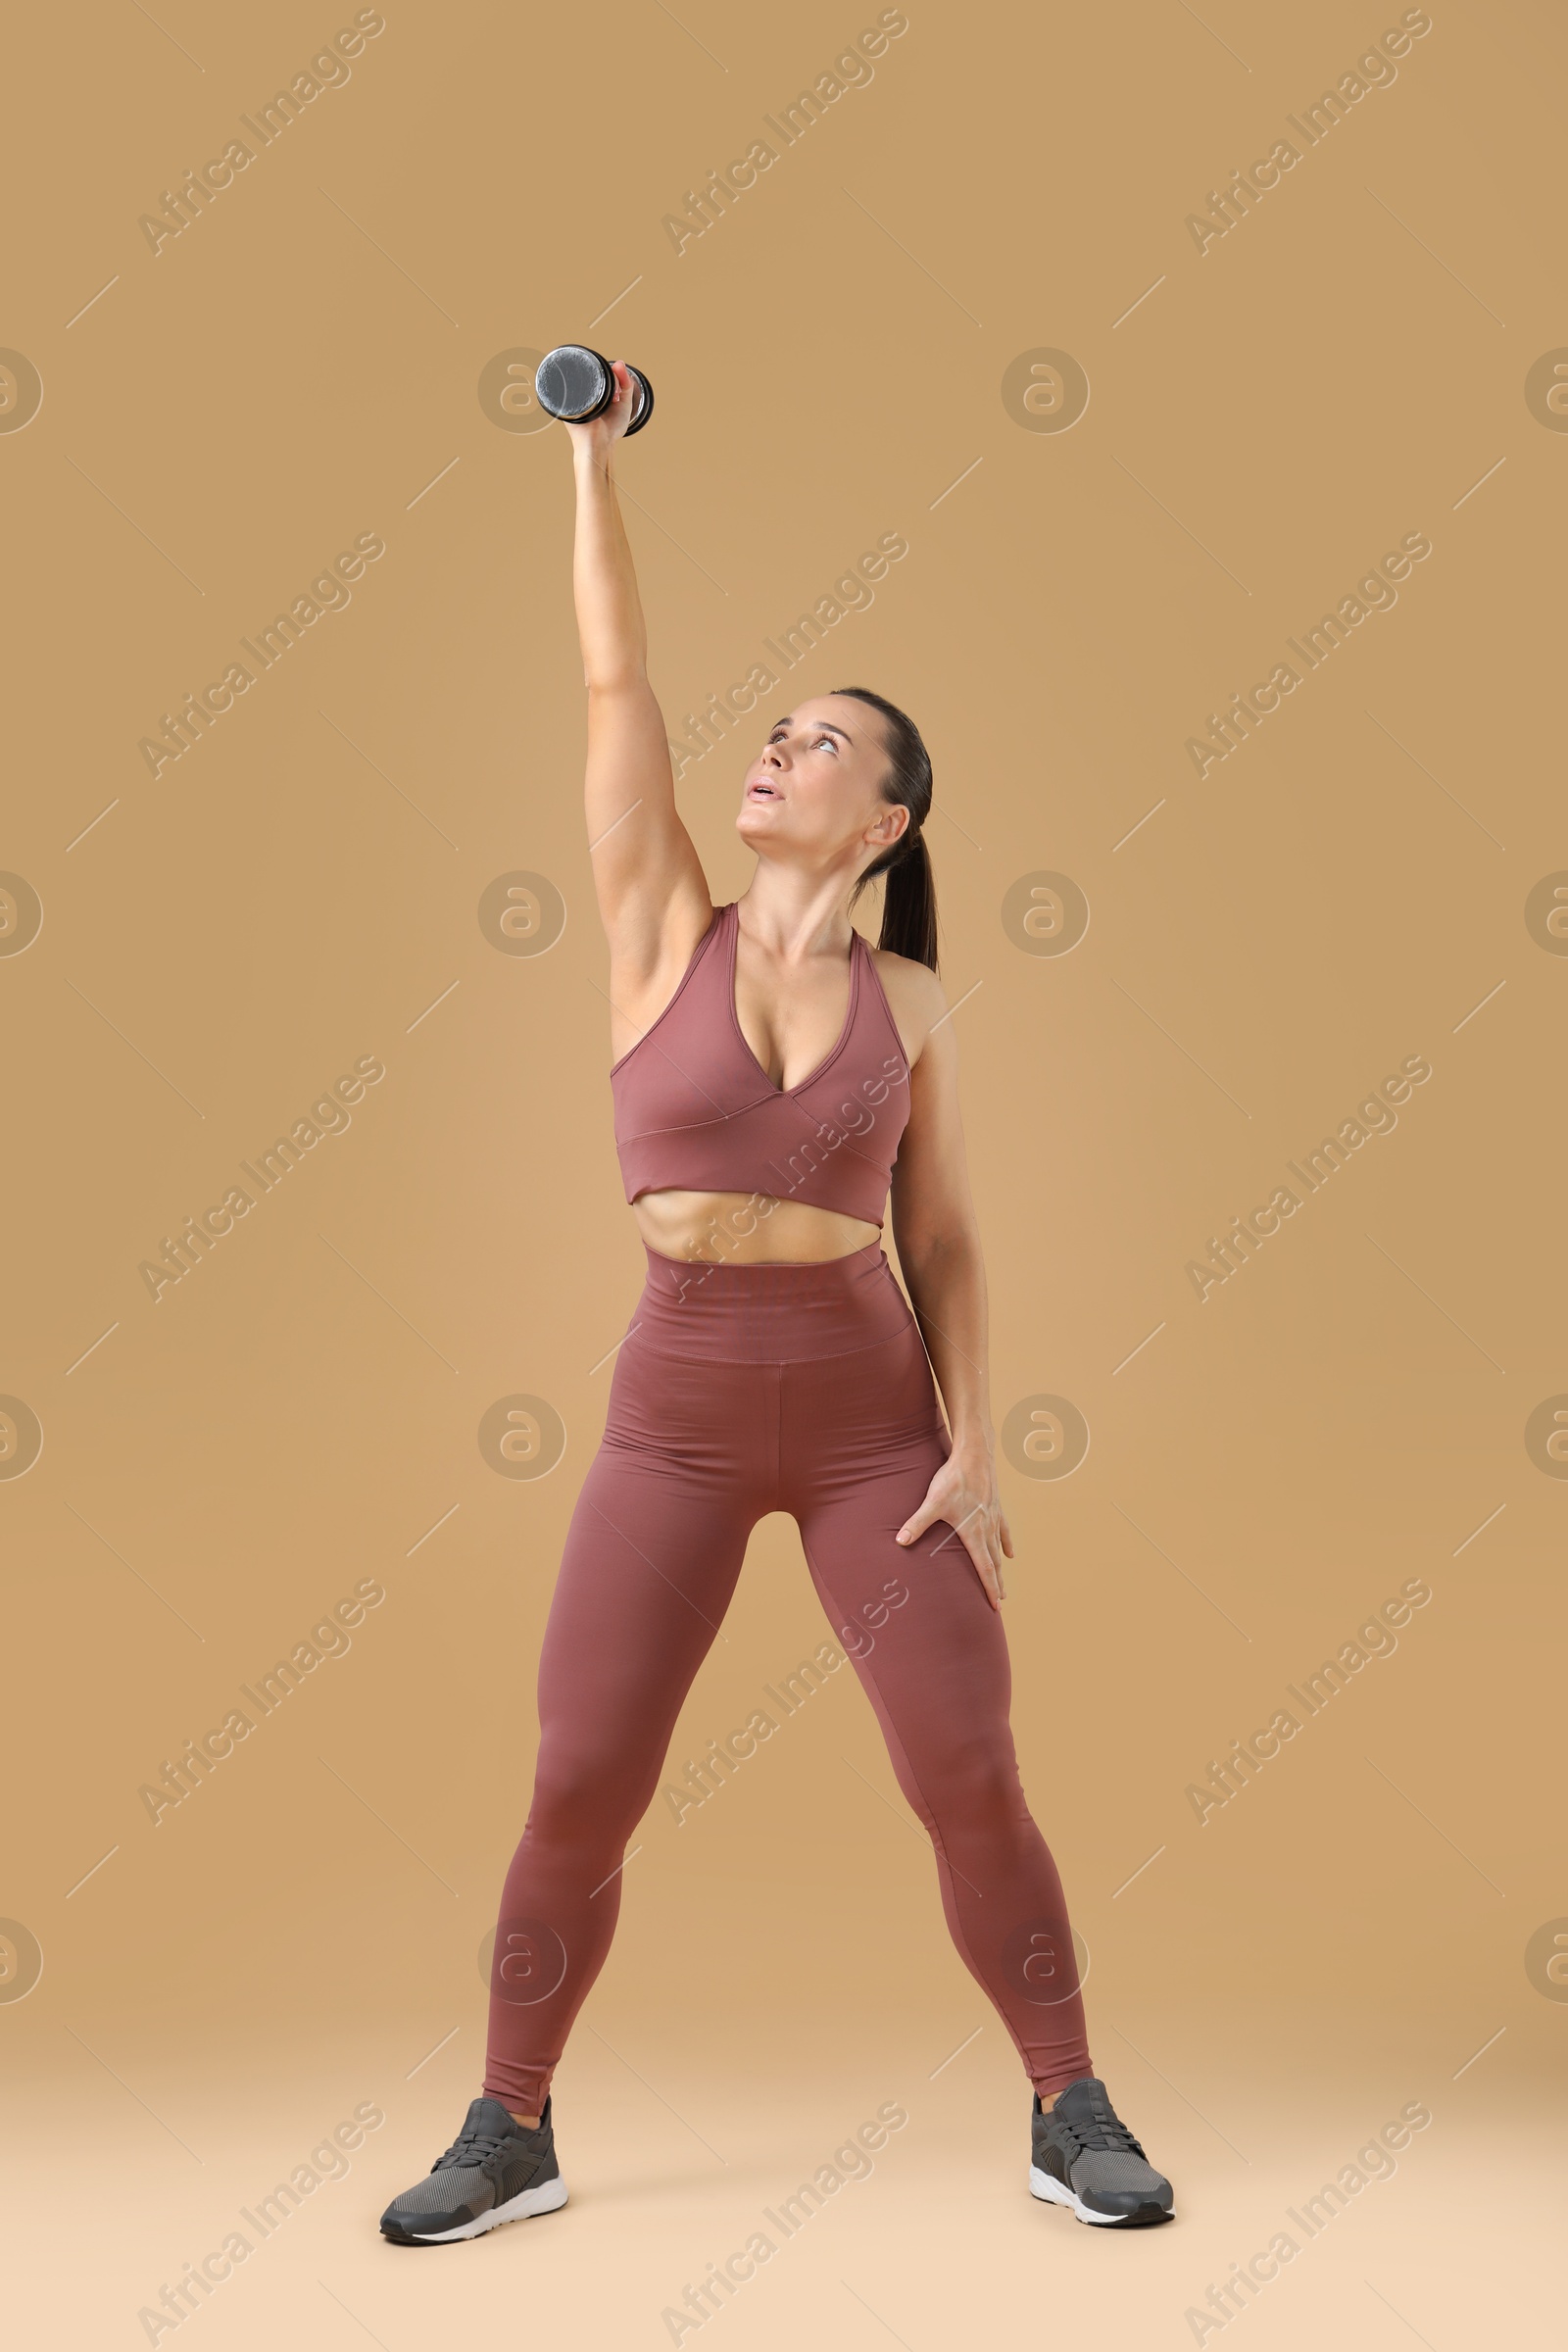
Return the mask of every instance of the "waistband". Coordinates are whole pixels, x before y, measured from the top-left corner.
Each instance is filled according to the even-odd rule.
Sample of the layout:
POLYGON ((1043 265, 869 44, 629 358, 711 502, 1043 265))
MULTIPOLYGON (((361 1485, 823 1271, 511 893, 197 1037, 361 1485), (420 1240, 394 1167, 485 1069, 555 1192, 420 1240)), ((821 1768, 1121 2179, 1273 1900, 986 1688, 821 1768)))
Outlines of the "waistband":
POLYGON ((647 1285, 633 1319, 639 1343, 656 1351, 702 1359, 778 1363, 838 1355, 890 1339, 912 1322, 910 1311, 878 1240, 828 1262, 755 1264, 704 1264, 671 1260, 643 1244, 648 1264, 647 1285))

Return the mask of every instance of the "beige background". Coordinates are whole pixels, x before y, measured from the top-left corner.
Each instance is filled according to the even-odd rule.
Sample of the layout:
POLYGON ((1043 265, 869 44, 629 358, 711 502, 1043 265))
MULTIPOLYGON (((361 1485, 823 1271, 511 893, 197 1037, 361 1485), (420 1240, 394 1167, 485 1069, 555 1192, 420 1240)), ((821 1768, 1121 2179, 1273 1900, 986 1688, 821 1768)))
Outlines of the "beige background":
MULTIPOLYGON (((1568 1904, 1540 1812, 1555 1729, 1563 1485, 1526 1451, 1528 1416, 1567 1387, 1558 1222, 1563 959, 1524 919, 1531 889, 1566 866, 1555 689, 1564 442, 1524 382, 1568 338, 1559 201, 1565 34, 1546 7, 1436 6, 1429 34, 1226 236, 1200 254, 1185 219, 1400 19, 1396 7, 908 8, 908 29, 719 222, 676 257, 661 220, 820 74, 877 10, 393 5, 352 69, 156 256, 137 220, 318 55, 338 20, 294 0, 261 13, 163 4, 36 16, 12 37, 10 347, 40 372, 42 409, 0 442, 9 522, 6 868, 39 894, 42 931, 0 963, 9 1099, 5 1390, 38 1416, 42 1455, 0 1489, 8 1578, 11 1835, 0 1908, 42 1947, 42 1980, 1 2011, 24 2338, 109 2347, 360 2102, 386 2122, 178 2331, 181 2344, 418 2347, 500 2322, 531 2342, 667 2343, 662 2313, 888 2099, 909 2125, 701 2334, 737 2345, 1195 2340, 1185 2313, 1410 2101, 1434 2122, 1233 2325, 1255 2346, 1544 2341, 1544 2087, 1568 2016, 1526 1947, 1568 1904), (647 368, 661 406, 620 469, 671 732, 887 530, 910 552, 798 673, 808 691, 864 681, 911 709, 935 755, 944 946, 995 1304, 996 1407, 1065 1396, 1092 1432, 1070 1479, 1004 1475, 1018 1546, 1007 1608, 1023 1775, 1087 1941, 1096 2063, 1181 2194, 1178 2226, 1122 2243, 1031 2203, 1017 2060, 943 1932, 931 1865, 848 1672, 684 1827, 649 1813, 613 1953, 556 2080, 568 2211, 424 2263, 379 2244, 378 2212, 447 2143, 479 2078, 484 2006, 476 1957, 528 1796, 538 1636, 642 1261, 612 1161, 604 974, 578 806, 583 708, 568 591, 571 476, 564 435, 502 431, 476 391, 495 356, 575 336, 647 368), (1433 1077, 1239 1275, 1199 1303, 1185 1264, 1411 1054, 1433 1077), (1241 750, 1198 779, 1185 741, 1412 531, 1433 553, 1241 750), (387 1075, 272 1195, 155 1305, 136 1269, 362 1055, 387 1075), (1434 1598, 1244 1793, 1200 1828, 1185 1790, 1411 1577, 1434 1598), (137 1791, 364 1579, 386 1600, 193 1797, 153 1826, 137 1791), (152 778, 137 743, 364 532, 386 553, 197 746, 152 778), (565 1458, 539 1482, 496 1476, 476 1442, 481 1415, 520 1392, 564 1417, 565 1458), (485 887, 516 869, 547 877, 567 913, 548 955, 499 954, 476 918, 485 887), (1013 361, 1047 347, 1078 361, 1092 397, 1070 431, 1026 431, 1001 393, 1013 361), (1041 870, 1071 877, 1092 917, 1070 954, 1025 953, 1002 921, 1007 891, 1041 870)), ((728 1729, 825 1633, 788 1522, 770 1521, 681 1723, 682 1756, 728 1729)), ((744 888, 737 780, 783 689, 680 787, 718 899, 744 888)))

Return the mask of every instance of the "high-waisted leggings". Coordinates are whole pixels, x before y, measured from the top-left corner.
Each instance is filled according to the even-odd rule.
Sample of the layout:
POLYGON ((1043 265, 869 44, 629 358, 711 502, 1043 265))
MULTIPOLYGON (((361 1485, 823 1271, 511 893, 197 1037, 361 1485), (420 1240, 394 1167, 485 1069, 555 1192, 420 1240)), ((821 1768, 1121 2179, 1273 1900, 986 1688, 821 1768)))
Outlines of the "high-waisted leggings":
POLYGON ((946 1919, 958 1954, 995 2004, 1036 2088, 1045 2095, 1091 2072, 1071 1932, 1056 1868, 1025 1802, 1009 1725, 1010 1668, 1004 1629, 959 1536, 940 1521, 906 1547, 895 1535, 920 1504, 950 1446, 920 1333, 878 1243, 824 1264, 694 1267, 648 1250, 649 1281, 616 1357, 604 1439, 575 1504, 543 1642, 538 1691, 541 1734, 531 1810, 505 1884, 493 1962, 486 2091, 521 2115, 540 2112, 570 2027, 608 1953, 620 1904, 624 1849, 654 1796, 681 1704, 728 1608, 752 1527, 770 1511, 794 1515, 820 1603, 879 1720, 898 1784, 931 1839, 946 1919))

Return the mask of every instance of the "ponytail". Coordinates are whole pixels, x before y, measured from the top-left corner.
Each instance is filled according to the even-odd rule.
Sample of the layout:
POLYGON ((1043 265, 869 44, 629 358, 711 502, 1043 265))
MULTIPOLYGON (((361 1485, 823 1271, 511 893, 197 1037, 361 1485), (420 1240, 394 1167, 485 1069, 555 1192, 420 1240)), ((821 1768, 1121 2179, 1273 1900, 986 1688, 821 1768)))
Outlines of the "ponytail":
POLYGON ((937 914, 933 872, 922 827, 932 804, 932 765, 919 731, 904 711, 867 688, 833 689, 834 693, 862 701, 882 713, 890 770, 883 798, 907 808, 911 820, 899 841, 861 873, 851 896, 852 907, 865 886, 878 875, 886 875, 879 947, 927 965, 934 971, 938 968, 937 914))
POLYGON ((887 869, 879 946, 936 970, 938 962, 936 906, 933 870, 923 835, 918 830, 904 837, 908 846, 904 856, 887 869))

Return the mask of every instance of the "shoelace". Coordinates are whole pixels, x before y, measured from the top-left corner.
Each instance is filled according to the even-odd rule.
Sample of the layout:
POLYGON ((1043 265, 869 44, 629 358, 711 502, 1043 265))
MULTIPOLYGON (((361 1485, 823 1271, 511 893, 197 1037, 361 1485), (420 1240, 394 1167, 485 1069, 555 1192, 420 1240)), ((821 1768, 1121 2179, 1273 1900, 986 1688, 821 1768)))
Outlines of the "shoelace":
POLYGON ((1102 2107, 1097 2104, 1090 2117, 1078 2123, 1054 2110, 1050 2118, 1072 2143, 1071 2154, 1089 2151, 1133 2152, 1148 2161, 1142 2145, 1107 2104, 1102 2107))
POLYGON ((432 2166, 431 2171, 459 2167, 483 2167, 508 2143, 513 2134, 492 2132, 476 2131, 470 2133, 466 2132, 432 2166))

